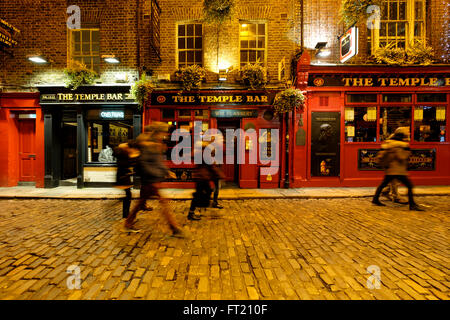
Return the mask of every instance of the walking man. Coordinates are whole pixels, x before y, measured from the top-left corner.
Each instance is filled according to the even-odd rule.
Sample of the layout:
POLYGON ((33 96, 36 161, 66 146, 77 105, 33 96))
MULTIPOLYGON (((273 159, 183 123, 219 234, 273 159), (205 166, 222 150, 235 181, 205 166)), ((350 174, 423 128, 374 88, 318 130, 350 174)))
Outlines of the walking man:
POLYGON ((162 158, 162 154, 166 148, 163 142, 164 136, 167 134, 168 128, 167 124, 160 122, 155 122, 145 127, 144 132, 137 139, 141 155, 139 157, 137 169, 141 179, 141 185, 140 198, 137 204, 132 210, 125 221, 125 228, 129 231, 138 231, 134 226, 136 215, 141 210, 145 210, 146 200, 153 196, 157 197, 160 203, 162 212, 173 234, 174 235, 181 234, 181 230, 169 210, 168 204, 168 200, 162 197, 159 192, 158 183, 162 181, 168 176, 173 175, 164 164, 162 158))
POLYGON ((379 185, 373 198, 372 203, 379 206, 386 206, 378 200, 382 191, 390 182, 396 179, 405 185, 408 189, 408 201, 410 210, 421 211, 425 211, 415 203, 413 196, 413 186, 407 175, 408 159, 410 155, 410 150, 408 141, 409 139, 409 135, 408 128, 399 127, 395 130, 394 134, 390 140, 386 140, 382 145, 381 157, 381 163, 385 170, 385 177, 381 184, 379 185))

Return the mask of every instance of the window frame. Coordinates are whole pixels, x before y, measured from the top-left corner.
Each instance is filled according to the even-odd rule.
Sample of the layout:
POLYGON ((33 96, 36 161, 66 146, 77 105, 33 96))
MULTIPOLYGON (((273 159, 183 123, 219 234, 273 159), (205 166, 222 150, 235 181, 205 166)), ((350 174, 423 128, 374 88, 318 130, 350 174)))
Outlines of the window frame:
POLYGON ((187 56, 187 52, 193 51, 194 53, 194 63, 192 64, 196 64, 203 67, 204 63, 204 28, 203 23, 202 23, 198 21, 182 21, 176 23, 176 55, 175 59, 177 68, 185 67, 189 65, 186 58, 186 62, 184 66, 180 66, 179 56, 180 52, 181 51, 186 52, 186 56, 187 56), (179 30, 179 26, 181 26, 182 25, 186 26, 189 25, 194 25, 194 35, 192 36, 181 36, 184 38, 193 38, 194 40, 194 47, 195 45, 195 38, 197 38, 196 34, 195 33, 195 25, 200 25, 201 27, 202 32, 201 39, 202 47, 201 49, 191 48, 180 49, 179 46, 179 37, 180 39, 179 30), (195 58, 195 52, 201 52, 201 62, 200 64, 196 63, 195 58))
POLYGON ((78 61, 83 63, 90 69, 98 73, 99 75, 101 68, 101 53, 100 55, 101 49, 100 45, 101 43, 101 36, 99 27, 92 27, 90 28, 68 29, 68 35, 67 58, 67 65, 70 66, 71 61, 78 61), (82 35, 83 31, 87 31, 87 29, 90 33, 90 39, 89 43, 90 45, 90 50, 88 55, 83 54, 84 53, 82 49, 83 45, 82 35), (74 32, 80 32, 80 53, 82 54, 77 55, 74 54, 74 44, 75 46, 74 37, 74 32), (98 42, 99 48, 97 54, 94 55, 92 49, 93 42, 92 39, 92 34, 93 30, 98 32, 98 42), (88 65, 84 63, 84 58, 87 57, 91 58, 91 63, 88 65), (93 58, 98 58, 98 64, 95 64, 93 58), (75 60, 74 56, 81 57, 81 61, 79 60, 75 60), (94 68, 98 65, 98 69, 94 68))
MULTIPOLYGON (((264 52, 264 61, 260 61, 260 63, 263 67, 267 66, 267 62, 268 42, 268 22, 265 20, 239 20, 239 41, 238 39, 239 45, 239 68, 242 68, 243 63, 241 60, 241 52, 246 49, 246 50, 251 51, 249 50, 254 50, 255 52, 262 51, 264 52), (263 24, 264 24, 265 29, 264 40, 264 49, 259 50, 259 48, 242 48, 241 45, 241 32, 242 24, 256 24, 258 30, 258 25, 263 24)), ((244 65, 251 63, 251 64, 256 63, 256 62, 258 58, 253 62, 247 61, 244 65)), ((258 37, 259 33, 258 32, 256 37, 258 37)))

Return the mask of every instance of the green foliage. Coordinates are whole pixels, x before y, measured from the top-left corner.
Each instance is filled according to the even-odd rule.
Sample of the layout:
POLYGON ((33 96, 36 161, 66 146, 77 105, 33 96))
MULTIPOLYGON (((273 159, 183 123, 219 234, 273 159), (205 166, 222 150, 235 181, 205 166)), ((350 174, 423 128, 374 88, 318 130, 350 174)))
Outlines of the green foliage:
POLYGON ((242 79, 246 85, 252 89, 262 88, 268 83, 267 70, 266 68, 262 66, 258 61, 254 64, 248 64, 241 68, 242 79))
POLYGON ((205 19, 207 22, 216 23, 222 24, 224 20, 232 16, 232 12, 235 4, 233 0, 204 0, 203 5, 203 10, 205 19))
POLYGON ((341 19, 347 27, 357 22, 362 18, 364 18, 368 15, 366 11, 369 6, 373 5, 377 5, 381 7, 382 0, 342 0, 341 5, 339 12, 341 19))
POLYGON ((66 82, 66 87, 73 89, 71 90, 75 90, 81 85, 90 84, 94 83, 95 80, 98 76, 96 72, 90 69, 84 64, 77 61, 72 61, 68 68, 64 69, 64 72, 68 78, 66 82))
POLYGON ((374 52, 373 58, 376 63, 392 65, 428 65, 432 63, 434 54, 433 48, 428 46, 420 41, 416 41, 406 49, 400 48, 393 48, 392 44, 386 46, 378 49, 374 52))
POLYGON ((145 74, 146 73, 143 73, 140 80, 136 81, 131 88, 131 92, 135 99, 139 104, 142 107, 145 103, 149 97, 149 96, 156 86, 151 80, 147 80, 145 74))
POLYGON ((293 88, 288 88, 278 93, 275 98, 273 104, 273 108, 275 112, 275 115, 284 113, 289 112, 293 110, 303 109, 305 100, 306 98, 300 90, 293 88))
POLYGON ((176 75, 182 82, 183 90, 188 91, 192 89, 196 89, 200 86, 202 81, 206 76, 206 71, 204 68, 197 65, 190 65, 192 66, 185 67, 180 69, 176 71, 176 75))

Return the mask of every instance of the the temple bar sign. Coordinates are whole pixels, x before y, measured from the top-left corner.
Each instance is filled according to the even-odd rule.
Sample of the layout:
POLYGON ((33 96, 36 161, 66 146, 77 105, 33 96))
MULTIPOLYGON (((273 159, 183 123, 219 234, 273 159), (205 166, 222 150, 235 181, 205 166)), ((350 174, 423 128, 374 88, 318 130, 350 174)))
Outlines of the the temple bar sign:
POLYGON ((207 104, 209 105, 213 104, 226 105, 252 104, 261 105, 259 104, 270 105, 273 99, 272 95, 261 93, 247 93, 243 94, 237 93, 216 93, 187 94, 165 93, 154 93, 152 96, 152 105, 203 105, 207 104))
POLYGON ((444 77, 443 75, 414 77, 408 76, 391 77, 381 76, 371 76, 351 77, 353 76, 334 77, 326 75, 322 76, 314 76, 310 77, 308 85, 317 87, 328 86, 360 87, 439 87, 450 86, 450 77, 447 73, 444 77))

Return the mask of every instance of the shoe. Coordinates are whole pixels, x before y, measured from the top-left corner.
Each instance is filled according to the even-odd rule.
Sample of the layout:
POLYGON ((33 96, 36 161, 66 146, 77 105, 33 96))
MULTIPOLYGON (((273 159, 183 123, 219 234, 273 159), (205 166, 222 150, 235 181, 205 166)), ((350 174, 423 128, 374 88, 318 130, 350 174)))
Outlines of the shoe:
POLYGON ((172 235, 172 236, 177 237, 183 238, 184 237, 184 233, 183 233, 182 229, 181 229, 177 227, 172 227, 171 225, 172 235))
POLYGON ((153 211, 153 208, 151 207, 146 207, 142 210, 147 211, 153 211))
POLYGON ((216 203, 214 203, 213 205, 212 203, 212 208, 223 209, 224 207, 216 203))
POLYGON ((394 199, 393 202, 396 203, 403 204, 407 204, 410 202, 398 199, 394 199))
POLYGON ((126 225, 124 227, 124 231, 127 232, 137 233, 141 231, 141 230, 137 228, 133 225, 130 226, 126 225))
POLYGON ((386 206, 386 205, 382 203, 378 200, 372 200, 372 203, 378 206, 386 206))
POLYGON ((193 212, 189 212, 188 217, 189 220, 193 220, 196 221, 201 220, 201 218, 193 212))
POLYGON ((409 210, 414 211, 426 211, 420 207, 416 204, 413 205, 411 205, 409 209, 409 210))

